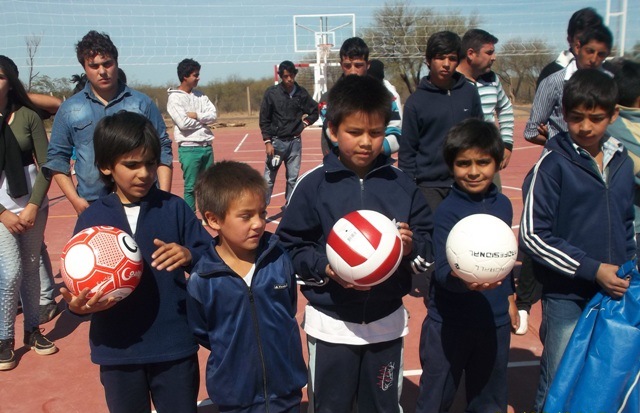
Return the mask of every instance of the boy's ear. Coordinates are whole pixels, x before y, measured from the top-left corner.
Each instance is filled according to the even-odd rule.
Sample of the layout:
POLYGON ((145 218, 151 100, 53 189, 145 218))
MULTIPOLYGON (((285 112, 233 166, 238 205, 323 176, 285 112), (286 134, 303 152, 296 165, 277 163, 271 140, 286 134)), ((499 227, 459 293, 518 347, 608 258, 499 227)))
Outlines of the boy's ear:
POLYGON ((617 119, 619 114, 619 106, 616 105, 615 109, 610 119, 609 124, 613 124, 617 119))
POLYGON ((220 229, 222 220, 219 219, 216 215, 209 211, 205 211, 204 214, 204 218, 209 226, 213 229, 217 231, 220 229))
POLYGON ((111 169, 112 168, 99 168, 100 172, 104 175, 106 176, 110 176, 112 174, 111 169))
POLYGON ((331 141, 336 143, 338 142, 337 137, 337 132, 338 132, 337 128, 334 128, 334 125, 330 122, 329 121, 327 129, 328 135, 331 141))

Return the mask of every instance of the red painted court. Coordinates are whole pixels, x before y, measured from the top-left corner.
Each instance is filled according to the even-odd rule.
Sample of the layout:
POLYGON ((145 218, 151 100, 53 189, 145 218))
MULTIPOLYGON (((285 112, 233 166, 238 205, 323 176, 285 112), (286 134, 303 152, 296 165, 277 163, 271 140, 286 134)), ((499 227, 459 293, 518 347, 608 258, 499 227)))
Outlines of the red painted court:
MULTIPOLYGON (((40 356, 22 347, 22 315, 18 316, 16 327, 16 353, 19 365, 13 370, 0 372, 0 413, 45 413, 107 412, 97 366, 91 363, 89 356, 88 334, 89 320, 71 316, 66 311, 43 327, 48 337, 55 341, 60 351, 52 356, 40 356)), ((539 303, 533 308, 529 323, 529 332, 523 336, 512 335, 509 386, 509 412, 523 413, 531 409, 538 377, 538 361, 542 348, 538 335, 540 320, 539 303)), ((405 341, 402 405, 405 412, 414 413, 420 372, 418 351, 420 330, 426 311, 421 296, 406 296, 405 303, 410 312, 410 332, 405 341)), ((215 160, 232 159, 249 163, 262 173, 264 166, 264 149, 259 130, 244 128, 215 129, 215 160)), ((518 121, 515 132, 515 147, 509 166, 501 175, 503 191, 510 199, 514 208, 514 232, 519 224, 522 207, 521 183, 527 172, 539 157, 541 147, 528 144, 522 137, 524 122, 518 121)), ((51 207, 45 238, 54 268, 54 273, 58 272, 60 253, 67 240, 71 237, 76 218, 75 212, 54 182, 49 193, 51 207)), ((310 129, 303 134, 303 161, 301 173, 317 165, 321 160, 319 129, 310 129)), ((267 228, 273 232, 277 227, 280 208, 284 200, 285 175, 281 168, 274 191, 274 196, 268 211, 272 219, 267 228)), ((218 412, 208 400, 204 384, 204 368, 208 352, 201 348, 199 355, 201 363, 200 413, 218 412)), ((173 193, 183 195, 182 175, 179 163, 174 159, 173 193)), ((463 412, 464 394, 460 391, 452 412, 463 412)), ((300 296, 298 319, 301 322, 304 299, 300 296)), ((62 285, 62 279, 57 274, 55 284, 62 285)), ((177 151, 174 147, 174 155, 177 160, 177 151)))

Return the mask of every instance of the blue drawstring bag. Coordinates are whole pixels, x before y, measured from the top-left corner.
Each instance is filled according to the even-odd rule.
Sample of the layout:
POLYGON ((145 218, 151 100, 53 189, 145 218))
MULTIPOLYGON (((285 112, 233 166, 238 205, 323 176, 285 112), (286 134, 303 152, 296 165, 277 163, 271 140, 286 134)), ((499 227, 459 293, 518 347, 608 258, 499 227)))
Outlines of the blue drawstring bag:
POLYGON ((573 333, 555 376, 543 410, 547 413, 573 412, 616 413, 640 413, 640 275, 635 260, 624 263, 616 273, 620 278, 630 277, 630 287, 621 299, 616 300, 601 292, 596 294, 586 307, 573 333))

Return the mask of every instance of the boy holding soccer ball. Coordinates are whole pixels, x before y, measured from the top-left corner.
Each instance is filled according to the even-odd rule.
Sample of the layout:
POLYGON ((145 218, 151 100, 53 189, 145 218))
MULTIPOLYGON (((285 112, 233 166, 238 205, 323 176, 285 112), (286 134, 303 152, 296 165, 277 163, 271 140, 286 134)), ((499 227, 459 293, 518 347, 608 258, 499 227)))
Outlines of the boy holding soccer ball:
POLYGON ((268 186, 262 175, 248 164, 232 161, 221 161, 204 171, 196 185, 197 204, 203 217, 218 234, 189 277, 187 307, 190 326, 199 343, 211 351, 207 364, 206 385, 211 400, 217 404, 220 412, 255 413, 298 413, 306 375, 298 324, 295 317, 297 308, 297 286, 291 261, 278 241, 278 237, 265 231, 268 186))
POLYGON ((408 332, 408 315, 401 298, 410 291, 412 274, 425 271, 431 260, 431 214, 425 199, 413 181, 393 165, 393 160, 382 152, 385 130, 390 118, 391 96, 382 83, 370 77, 350 75, 340 79, 329 92, 327 117, 331 140, 338 145, 337 154, 332 151, 325 156, 322 164, 299 179, 277 232, 291 256, 296 274, 305 282, 301 290, 309 302, 305 309, 304 329, 307 334, 309 354, 309 398, 314 412, 350 412, 355 402, 359 412, 373 413, 378 412, 391 413, 399 411, 399 387, 401 383, 403 338, 408 332), (357 287, 342 280, 330 266, 326 253, 327 237, 336 222, 348 213, 363 209, 374 210, 396 221, 402 238, 404 256, 397 271, 384 282, 369 288, 357 287))
POLYGON ((520 247, 533 259, 533 273, 542 284, 542 323, 540 329, 540 337, 544 346, 540 364, 541 372, 533 411, 541 411, 563 354, 579 318, 592 297, 600 290, 615 299, 621 297, 629 286, 629 280, 618 278, 616 274, 618 267, 636 255, 634 227, 634 165, 622 143, 607 133, 607 127, 615 121, 618 115, 617 100, 619 92, 613 79, 596 69, 580 69, 565 84, 562 96, 563 115, 569 131, 560 133, 545 144, 546 151, 527 176, 523 184, 524 207, 520 230, 520 247))
POLYGON ((507 369, 511 323, 509 309, 513 302, 514 284, 510 273, 507 278, 492 284, 467 282, 457 276, 447 261, 445 244, 452 229, 463 218, 476 214, 491 214, 511 226, 513 213, 509 199, 501 193, 493 182, 494 175, 498 172, 504 153, 504 145, 499 132, 494 124, 473 118, 462 121, 448 132, 443 147, 443 157, 453 176, 454 184, 434 215, 434 242, 435 268, 427 316, 423 324, 420 343, 420 358, 423 369, 416 413, 448 411, 451 406, 464 370, 466 380, 467 412, 507 412, 507 369))
POLYGON ((112 193, 95 201, 79 216, 74 233, 93 226, 112 226, 123 230, 133 236, 142 254, 144 266, 139 285, 129 296, 118 302, 111 298, 100 302, 100 292, 87 301, 88 288, 74 296, 64 287, 61 292, 71 311, 77 314, 92 314, 89 336, 92 362, 100 365, 100 379, 104 389, 109 412, 151 412, 151 399, 157 412, 196 412, 199 384, 198 345, 189 328, 186 311, 186 273, 205 250, 212 238, 183 199, 156 188, 156 181, 161 152, 160 143, 155 129, 146 117, 136 113, 121 111, 100 120, 94 133, 95 160, 103 181, 111 188, 112 193))

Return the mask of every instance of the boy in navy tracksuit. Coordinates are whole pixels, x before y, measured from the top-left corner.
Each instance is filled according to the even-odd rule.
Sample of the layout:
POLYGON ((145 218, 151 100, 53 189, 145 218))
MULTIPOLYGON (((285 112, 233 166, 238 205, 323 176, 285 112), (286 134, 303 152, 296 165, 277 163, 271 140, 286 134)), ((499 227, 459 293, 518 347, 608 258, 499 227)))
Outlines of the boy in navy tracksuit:
POLYGON ((467 118, 483 119, 481 101, 476 87, 468 82, 462 74, 456 71, 462 51, 460 38, 457 34, 447 31, 436 33, 429 38, 425 54, 430 74, 422 79, 416 91, 407 99, 404 109, 402 126, 403 134, 399 147, 399 167, 414 179, 426 197, 433 212, 446 196, 453 181, 451 173, 442 156, 442 148, 446 135, 450 128, 467 118))
POLYGON ((151 400, 158 412, 196 412, 199 386, 198 345, 189 329, 186 311, 186 280, 185 273, 206 249, 211 238, 184 200, 174 195, 157 189, 156 180, 161 148, 155 129, 143 115, 123 111, 102 119, 97 125, 94 136, 96 163, 103 180, 114 192, 93 202, 79 217, 74 232, 98 225, 111 226, 121 229, 133 236, 139 247, 144 261, 144 269, 138 286, 128 297, 117 303, 111 298, 100 302, 100 292, 87 301, 88 288, 75 296, 63 288, 61 292, 71 311, 78 314, 92 314, 89 335, 92 361, 100 366, 100 380, 103 385, 109 412, 151 412, 151 400))
POLYGON ((302 291, 309 302, 305 310, 304 328, 308 338, 310 383, 308 389, 311 412, 349 412, 356 401, 359 412, 399 412, 399 386, 401 382, 403 337, 408 333, 408 315, 401 298, 410 291, 411 274, 424 271, 431 260, 431 214, 424 198, 410 178, 392 165, 392 159, 382 153, 385 129, 390 117, 391 96, 382 83, 370 77, 350 75, 339 80, 331 90, 327 107, 331 139, 338 144, 338 154, 331 152, 324 157, 323 163, 303 176, 297 184, 277 232, 292 258, 296 273, 305 281, 302 291), (398 270, 387 281, 370 288, 357 287, 342 280, 330 267, 325 250, 327 237, 335 223, 346 214, 361 209, 375 210, 397 221, 403 244, 404 256, 398 270))
POLYGON ((218 235, 196 266, 189 279, 187 307, 190 326, 199 342, 211 351, 207 364, 206 383, 209 396, 222 412, 261 413, 300 412, 301 388, 307 383, 298 324, 296 318, 297 287, 292 263, 278 242, 278 237, 265 232, 267 185, 262 176, 248 164, 224 160, 215 164, 203 173, 196 186, 197 202, 203 216, 218 235))
POLYGON ((510 302, 514 303, 514 285, 511 272, 504 280, 489 284, 469 283, 459 278, 453 273, 446 256, 446 241, 451 230, 461 219, 474 214, 489 214, 499 218, 511 227, 513 212, 509 199, 498 191, 492 180, 499 169, 504 153, 504 145, 495 124, 469 118, 450 130, 445 141, 443 151, 445 161, 452 173, 455 181, 450 192, 434 215, 434 242, 435 268, 427 317, 423 324, 420 345, 420 356, 423 369, 416 412, 441 412, 450 410, 464 370, 468 406, 464 411, 490 413, 507 411, 507 369, 510 339, 510 302))
POLYGON ((542 302, 543 316, 539 334, 544 347, 541 359, 541 371, 534 411, 541 411, 562 355, 583 309, 599 288, 614 298, 622 297, 630 282, 616 276, 617 267, 635 256, 633 196, 634 188, 633 164, 622 144, 606 133, 606 129, 617 117, 617 87, 610 77, 594 69, 583 69, 576 72, 564 87, 562 100, 563 114, 568 126, 569 133, 560 133, 546 144, 544 154, 526 177, 523 186, 525 200, 520 230, 520 246, 534 261, 534 274, 543 283, 542 302))

